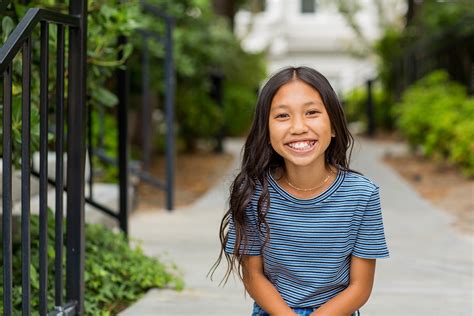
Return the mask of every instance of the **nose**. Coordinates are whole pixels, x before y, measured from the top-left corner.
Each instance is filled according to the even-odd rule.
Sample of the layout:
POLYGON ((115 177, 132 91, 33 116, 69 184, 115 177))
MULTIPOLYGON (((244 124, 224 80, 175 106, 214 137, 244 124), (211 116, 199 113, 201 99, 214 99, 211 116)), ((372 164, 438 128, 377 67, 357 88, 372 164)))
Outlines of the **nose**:
POLYGON ((308 130, 308 128, 304 119, 298 116, 294 116, 291 121, 291 124, 290 133, 295 134, 302 134, 307 132, 308 130))

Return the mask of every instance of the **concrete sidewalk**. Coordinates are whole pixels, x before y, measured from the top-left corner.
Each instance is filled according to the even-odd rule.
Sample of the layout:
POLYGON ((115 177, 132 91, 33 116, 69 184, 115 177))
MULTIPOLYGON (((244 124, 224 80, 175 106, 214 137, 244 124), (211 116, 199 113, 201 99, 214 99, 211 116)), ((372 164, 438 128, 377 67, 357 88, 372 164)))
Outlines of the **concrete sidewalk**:
MULTIPOLYGON (((463 235, 452 228, 453 218, 421 198, 393 171, 380 161, 385 151, 405 150, 403 148, 357 139, 353 154, 352 167, 375 181, 380 187, 385 227, 391 258, 378 261, 375 285, 370 300, 361 310, 363 316, 389 316, 410 315, 417 316, 450 315, 473 316, 474 286, 474 241, 472 237, 463 235)), ((218 253, 218 228, 225 209, 229 186, 235 175, 242 142, 237 140, 226 141, 226 151, 237 156, 233 167, 217 186, 191 207, 180 209, 171 213, 155 210, 133 214, 130 220, 130 231, 132 236, 143 241, 143 247, 149 255, 157 256, 166 261, 175 262, 183 271, 187 288, 181 292, 166 290, 152 290, 142 299, 120 314, 124 316, 137 315, 250 315, 252 300, 244 297, 243 288, 238 280, 230 280, 225 287, 218 287, 218 282, 224 271, 220 269, 215 281, 211 282, 206 276, 218 253)))

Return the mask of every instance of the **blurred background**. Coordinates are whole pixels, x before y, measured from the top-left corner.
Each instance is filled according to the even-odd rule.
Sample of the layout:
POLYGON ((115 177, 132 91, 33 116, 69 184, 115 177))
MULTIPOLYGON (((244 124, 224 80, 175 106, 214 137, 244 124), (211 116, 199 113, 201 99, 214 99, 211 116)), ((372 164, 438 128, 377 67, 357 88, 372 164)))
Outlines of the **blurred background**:
MULTIPOLYGON (((462 312, 456 311, 449 315, 469 315, 466 296, 474 299, 472 275, 474 220, 474 4, 472 0, 153 0, 146 1, 89 0, 87 11, 87 72, 85 137, 86 141, 85 165, 86 221, 108 227, 88 228, 91 264, 85 267, 88 279, 86 305, 91 314, 116 313, 135 301, 150 288, 172 287, 182 289, 190 270, 189 258, 179 252, 210 231, 215 232, 223 211, 228 186, 239 160, 239 152, 252 120, 258 89, 268 76, 282 67, 304 65, 314 67, 327 77, 340 98, 351 130, 356 136, 360 156, 365 153, 405 180, 386 190, 387 209, 398 209, 389 200, 406 187, 434 208, 449 215, 450 236, 469 241, 460 251, 463 285, 462 312), (104 240, 113 244, 113 230, 127 234, 129 225, 133 236, 143 239, 145 252, 154 258, 163 252, 179 251, 170 257, 186 272, 165 271, 156 259, 112 257, 98 256, 104 240), (200 221, 185 211, 204 208, 213 209, 209 226, 201 226, 207 230, 169 244, 155 235, 157 224, 163 231, 180 226, 192 233, 200 221), (136 283, 124 284, 143 269, 147 271, 136 283), (123 277, 109 281, 117 273, 107 267, 123 268, 123 277), (208 201, 217 188, 223 188, 216 203, 208 201), (172 221, 168 214, 177 214, 172 221)), ((12 162, 14 169, 12 190, 14 235, 20 233, 21 193, 22 103, 22 56, 20 52, 12 61, 12 162)), ((70 2, 50 0, 21 0, 1 5, 1 41, 5 44, 31 8, 41 8, 67 14, 70 2)), ((55 27, 51 25, 48 40, 49 82, 47 86, 49 103, 48 174, 53 180, 57 163, 54 151, 56 141, 54 116, 57 110, 56 60, 59 44, 55 27)), ((40 40, 33 40, 31 67, 31 146, 33 171, 39 171, 40 115, 40 40)), ((361 158, 355 163, 377 180, 385 177, 374 165, 361 163, 361 158)), ((34 176, 31 189, 32 213, 38 213, 38 182, 34 176)), ((199 269, 208 267, 217 245, 203 249, 207 259, 199 269)), ((106 255, 125 253, 129 243, 124 241, 106 255)), ((13 248, 19 266, 21 251, 19 236, 13 248)), ((397 240, 397 227, 389 224, 390 239, 397 240)), ((433 247, 443 248, 452 241, 435 241, 433 247)), ((31 31, 32 38, 39 38, 41 30, 37 27, 31 31)), ((20 287, 17 283, 17 306, 21 306, 20 287)), ((21 280, 19 267, 15 279, 21 280)), ((437 258, 434 262, 452 263, 437 258)), ((217 241, 215 233, 208 240, 217 241)), ((50 201, 54 200, 53 183, 50 201)), ((31 271, 39 269, 34 262, 31 271)), ((425 233, 430 237, 436 229, 425 233)), ((375 309, 374 316, 384 309, 375 309)))

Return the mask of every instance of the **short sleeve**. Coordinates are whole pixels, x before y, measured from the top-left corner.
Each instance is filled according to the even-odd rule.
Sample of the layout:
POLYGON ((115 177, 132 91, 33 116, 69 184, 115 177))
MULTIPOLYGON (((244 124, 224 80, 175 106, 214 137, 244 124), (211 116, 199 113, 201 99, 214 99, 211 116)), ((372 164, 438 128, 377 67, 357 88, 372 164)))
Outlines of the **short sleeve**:
POLYGON ((377 186, 372 193, 368 202, 362 219, 359 227, 354 248, 352 254, 358 257, 368 259, 385 258, 389 257, 389 253, 386 242, 382 216, 379 189, 377 186))
MULTIPOLYGON (((262 246, 260 238, 260 234, 257 227, 258 227, 255 212, 254 214, 253 210, 250 204, 246 209, 245 214, 245 218, 247 225, 246 229, 247 237, 247 245, 241 244, 239 253, 243 255, 257 256, 261 254, 261 248, 262 246)), ((225 248, 225 252, 232 254, 236 240, 236 235, 234 222, 232 217, 229 224, 229 230, 228 239, 225 248)))

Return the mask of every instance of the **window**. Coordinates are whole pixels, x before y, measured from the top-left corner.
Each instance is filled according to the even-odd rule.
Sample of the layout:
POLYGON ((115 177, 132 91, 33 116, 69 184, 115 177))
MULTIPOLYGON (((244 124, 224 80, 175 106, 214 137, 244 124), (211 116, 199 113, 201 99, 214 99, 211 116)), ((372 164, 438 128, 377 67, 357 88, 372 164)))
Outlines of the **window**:
POLYGON ((304 13, 315 13, 316 11, 316 0, 301 0, 301 12, 304 13))

